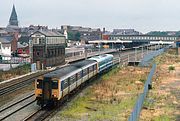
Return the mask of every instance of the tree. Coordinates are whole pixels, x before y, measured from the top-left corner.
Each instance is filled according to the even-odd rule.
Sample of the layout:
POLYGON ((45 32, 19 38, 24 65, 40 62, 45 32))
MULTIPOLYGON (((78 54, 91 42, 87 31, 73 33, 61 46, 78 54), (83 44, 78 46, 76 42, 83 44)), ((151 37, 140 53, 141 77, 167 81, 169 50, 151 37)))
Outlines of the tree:
POLYGON ((75 37, 75 41, 80 41, 81 34, 79 33, 81 32, 76 32, 75 37))
POLYGON ((68 40, 73 40, 74 36, 73 38, 73 33, 71 32, 67 32, 68 36, 68 40))

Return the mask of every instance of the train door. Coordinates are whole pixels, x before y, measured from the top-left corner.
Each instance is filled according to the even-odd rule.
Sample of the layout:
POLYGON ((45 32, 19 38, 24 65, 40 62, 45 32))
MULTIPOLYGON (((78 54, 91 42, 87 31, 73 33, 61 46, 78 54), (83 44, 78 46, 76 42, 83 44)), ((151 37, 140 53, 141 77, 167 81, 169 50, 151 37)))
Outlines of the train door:
POLYGON ((44 78, 43 85, 43 91, 42 95, 44 103, 45 104, 49 103, 48 102, 51 98, 51 87, 52 89, 51 84, 51 78, 44 78))

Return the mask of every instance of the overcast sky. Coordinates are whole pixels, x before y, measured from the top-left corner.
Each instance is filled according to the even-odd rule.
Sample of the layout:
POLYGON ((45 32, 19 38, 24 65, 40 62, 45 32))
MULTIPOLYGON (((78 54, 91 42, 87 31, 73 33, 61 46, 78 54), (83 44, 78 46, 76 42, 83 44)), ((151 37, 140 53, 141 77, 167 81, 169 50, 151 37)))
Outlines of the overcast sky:
POLYGON ((111 30, 114 28, 133 28, 144 33, 149 31, 158 30, 180 30, 180 14, 179 16, 180 8, 180 0, 0 0, 0 26, 7 26, 9 18, 12 8, 14 2, 16 9, 21 28, 23 26, 28 26, 31 24, 38 25, 47 25, 51 28, 55 28, 65 24, 68 25, 80 25, 90 27, 98 27, 102 28, 104 27, 109 30, 111 30))

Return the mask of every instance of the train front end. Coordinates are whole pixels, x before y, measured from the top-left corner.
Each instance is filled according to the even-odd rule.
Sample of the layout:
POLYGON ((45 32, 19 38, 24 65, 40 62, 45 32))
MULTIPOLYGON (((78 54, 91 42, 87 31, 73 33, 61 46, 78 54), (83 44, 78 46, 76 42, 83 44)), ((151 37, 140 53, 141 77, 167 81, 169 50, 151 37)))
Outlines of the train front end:
POLYGON ((41 77, 37 79, 35 83, 35 94, 37 102, 38 105, 42 107, 50 105, 55 105, 56 101, 57 103, 60 97, 59 94, 59 88, 60 88, 58 79, 54 78, 46 77, 41 77))

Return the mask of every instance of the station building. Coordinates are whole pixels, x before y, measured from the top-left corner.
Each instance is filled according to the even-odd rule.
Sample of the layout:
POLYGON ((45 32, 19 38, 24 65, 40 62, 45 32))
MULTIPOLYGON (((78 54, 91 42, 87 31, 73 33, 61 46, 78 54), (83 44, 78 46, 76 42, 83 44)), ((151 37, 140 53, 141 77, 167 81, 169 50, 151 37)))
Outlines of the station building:
POLYGON ((48 30, 42 31, 43 30, 39 30, 30 35, 30 53, 32 61, 32 62, 37 64, 37 69, 40 69, 53 66, 60 65, 65 63, 65 44, 66 46, 65 36, 55 31, 48 30))

